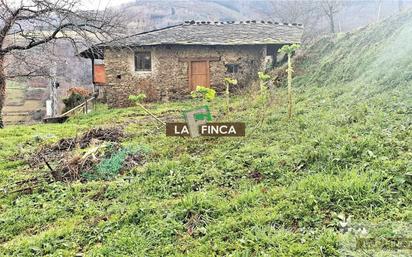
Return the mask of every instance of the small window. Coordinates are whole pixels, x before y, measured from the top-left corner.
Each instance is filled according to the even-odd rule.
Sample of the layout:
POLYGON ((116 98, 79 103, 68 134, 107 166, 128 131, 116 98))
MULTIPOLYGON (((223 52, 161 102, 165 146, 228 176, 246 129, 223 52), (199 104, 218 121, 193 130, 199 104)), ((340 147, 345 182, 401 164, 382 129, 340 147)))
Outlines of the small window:
POLYGON ((151 71, 151 53, 149 52, 136 52, 135 55, 135 71, 151 71))
POLYGON ((266 51, 266 55, 269 56, 276 56, 278 51, 279 48, 280 50, 280 47, 276 45, 268 45, 266 49, 267 49, 266 51))
POLYGON ((237 64, 226 64, 227 72, 228 73, 237 73, 239 69, 239 65, 237 64))

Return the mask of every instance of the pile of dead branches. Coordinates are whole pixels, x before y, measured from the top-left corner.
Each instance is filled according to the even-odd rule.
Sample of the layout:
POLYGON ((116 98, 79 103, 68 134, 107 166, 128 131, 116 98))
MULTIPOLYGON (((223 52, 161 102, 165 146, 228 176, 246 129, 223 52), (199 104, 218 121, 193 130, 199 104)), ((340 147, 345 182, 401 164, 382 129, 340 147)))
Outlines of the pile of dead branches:
POLYGON ((55 181, 59 181, 68 182, 79 180, 84 180, 82 174, 91 172, 96 165, 103 159, 108 156, 116 152, 120 149, 120 145, 116 143, 109 144, 105 143, 101 144, 96 143, 99 141, 94 141, 92 146, 85 152, 81 154, 74 154, 70 153, 60 160, 56 168, 52 169, 51 173, 55 181))
POLYGON ((118 142, 125 137, 123 130, 117 127, 112 127, 114 128, 98 128, 92 129, 83 134, 83 135, 78 142, 81 149, 88 147, 92 140, 97 140, 109 142, 118 142))
POLYGON ((115 172, 116 175, 120 174, 121 175, 137 166, 143 165, 146 161, 146 157, 142 152, 130 150, 122 148, 120 144, 111 142, 111 143, 106 142, 102 144, 99 144, 92 141, 91 146, 81 153, 69 153, 64 158, 57 162, 56 168, 51 168, 50 166, 52 178, 56 181, 68 182, 77 181, 87 181, 88 178, 93 177, 100 177, 101 180, 106 178, 106 173, 115 172), (106 162, 109 167, 101 166, 102 162, 106 162), (104 174, 100 174, 99 172, 103 172, 104 174))
POLYGON ((137 166, 143 165, 146 161, 146 157, 144 153, 140 151, 121 147, 120 141, 125 137, 124 131, 119 128, 94 128, 74 138, 64 138, 53 144, 43 146, 25 160, 31 168, 30 171, 36 173, 35 177, 13 183, 0 190, 2 194, 18 193, 31 193, 35 189, 42 188, 42 185, 52 183, 58 181, 62 182, 83 181, 90 179, 106 179, 105 175, 110 174, 109 179, 117 175, 121 175, 137 166))
POLYGON ((25 160, 31 169, 38 169, 45 166, 51 171, 51 175, 54 181, 62 181, 67 182, 81 179, 81 174, 90 171, 100 160, 105 158, 120 148, 119 143, 125 136, 125 135, 122 129, 115 127, 108 128, 94 128, 87 131, 81 135, 71 138, 64 138, 53 144, 43 146, 37 151, 25 160), (90 148, 84 153, 72 153, 76 150, 85 149, 90 148), (110 146, 110 151, 105 150, 110 146))
POLYGON ((115 127, 111 128, 95 128, 91 129, 83 134, 79 137, 69 138, 64 138, 55 143, 51 145, 46 145, 42 147, 34 154, 33 154, 26 159, 26 163, 28 164, 30 168, 38 168, 44 166, 45 162, 55 162, 60 160, 64 158, 67 154, 69 152, 77 148, 84 149, 90 146, 92 141, 120 142, 125 136, 125 135, 122 129, 115 127))

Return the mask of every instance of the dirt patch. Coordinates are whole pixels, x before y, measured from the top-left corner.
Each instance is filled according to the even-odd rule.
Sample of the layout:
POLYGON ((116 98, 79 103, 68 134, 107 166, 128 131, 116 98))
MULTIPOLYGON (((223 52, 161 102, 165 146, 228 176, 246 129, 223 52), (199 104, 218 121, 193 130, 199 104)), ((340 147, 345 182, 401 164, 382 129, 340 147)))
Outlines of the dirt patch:
POLYGON ((146 158, 145 157, 142 153, 138 152, 136 153, 135 153, 128 155, 127 156, 124 161, 122 167, 120 171, 120 174, 123 174, 131 169, 136 166, 142 165, 146 162, 146 158))
POLYGON ((76 145, 76 139, 74 138, 70 138, 66 139, 62 139, 60 140, 55 144, 53 145, 49 148, 53 151, 63 151, 72 150, 76 145))
POLYGON ((263 178, 263 175, 259 172, 257 171, 255 171, 251 173, 250 172, 249 177, 256 182, 260 182, 263 178))

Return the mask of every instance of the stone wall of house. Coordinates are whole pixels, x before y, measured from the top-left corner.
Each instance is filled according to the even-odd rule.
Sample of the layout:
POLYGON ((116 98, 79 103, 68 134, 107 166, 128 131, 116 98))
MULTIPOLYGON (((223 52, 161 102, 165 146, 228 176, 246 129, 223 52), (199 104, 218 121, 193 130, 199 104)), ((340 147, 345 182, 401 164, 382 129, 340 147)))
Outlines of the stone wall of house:
POLYGON ((127 96, 134 94, 145 93, 148 101, 162 101, 175 100, 190 97, 190 90, 188 78, 188 62, 181 59, 191 58, 219 57, 220 61, 210 61, 209 68, 210 85, 219 93, 224 91, 224 86, 223 82, 225 77, 232 77, 238 79, 238 87, 245 87, 250 86, 257 77, 257 72, 263 68, 266 51, 266 46, 155 46, 151 47, 144 47, 117 49, 105 49, 105 58, 106 76, 108 85, 105 89, 106 94, 106 98, 110 106, 117 107, 122 107, 132 105, 127 96), (134 51, 151 51, 152 69, 150 72, 144 71, 135 71, 134 64, 134 51), (237 73, 228 73, 226 64, 237 64, 239 68, 237 73))

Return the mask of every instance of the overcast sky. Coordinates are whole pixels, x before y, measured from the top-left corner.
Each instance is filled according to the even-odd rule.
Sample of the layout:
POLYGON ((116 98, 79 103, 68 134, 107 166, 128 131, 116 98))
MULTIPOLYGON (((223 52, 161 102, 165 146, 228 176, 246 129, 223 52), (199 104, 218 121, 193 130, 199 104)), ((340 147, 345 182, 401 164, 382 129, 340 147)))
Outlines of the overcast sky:
POLYGON ((103 9, 108 6, 112 6, 119 5, 125 3, 133 1, 131 0, 82 0, 84 6, 89 9, 103 9))

